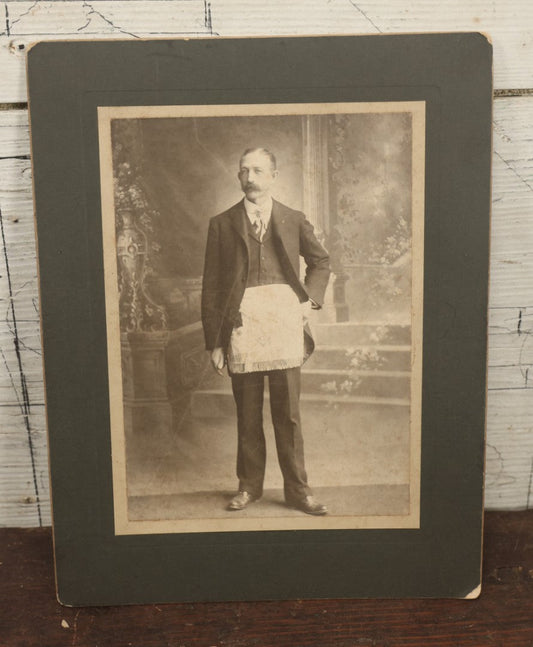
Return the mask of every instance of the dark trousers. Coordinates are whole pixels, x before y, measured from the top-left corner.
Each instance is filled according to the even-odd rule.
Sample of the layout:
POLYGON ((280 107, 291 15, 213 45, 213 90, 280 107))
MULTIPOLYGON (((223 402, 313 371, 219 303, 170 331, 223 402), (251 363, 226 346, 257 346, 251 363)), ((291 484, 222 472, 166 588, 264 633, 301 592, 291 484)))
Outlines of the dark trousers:
POLYGON ((285 500, 290 503, 311 493, 307 480, 304 461, 303 440, 301 429, 299 406, 300 390, 300 366, 289 369, 239 374, 232 374, 232 387, 237 409, 238 430, 237 474, 239 481, 239 490, 245 490, 257 498, 262 495, 266 461, 266 449, 263 425, 263 407, 264 377, 268 375, 270 398, 270 405, 279 462, 284 481, 285 500))

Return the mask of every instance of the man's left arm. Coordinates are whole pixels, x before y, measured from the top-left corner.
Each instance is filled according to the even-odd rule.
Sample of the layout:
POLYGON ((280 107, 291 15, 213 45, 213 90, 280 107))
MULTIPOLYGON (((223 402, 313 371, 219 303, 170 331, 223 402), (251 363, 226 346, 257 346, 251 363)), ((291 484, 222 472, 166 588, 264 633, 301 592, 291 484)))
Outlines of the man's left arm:
POLYGON ((306 220, 303 214, 300 225, 300 253, 304 258, 306 265, 306 270, 304 284, 308 295, 313 306, 319 308, 322 306, 326 289, 331 271, 330 264, 329 254, 319 242, 314 233, 314 229, 310 222, 306 220))

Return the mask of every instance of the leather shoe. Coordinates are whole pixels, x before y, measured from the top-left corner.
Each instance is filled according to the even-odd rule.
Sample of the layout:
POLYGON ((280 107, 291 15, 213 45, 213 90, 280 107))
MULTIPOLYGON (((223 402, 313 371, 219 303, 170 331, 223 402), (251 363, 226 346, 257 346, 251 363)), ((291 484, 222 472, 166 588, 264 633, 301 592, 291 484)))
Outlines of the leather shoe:
POLYGON ((236 511, 245 509, 248 505, 250 503, 258 499, 246 491, 239 491, 237 495, 228 503, 227 509, 232 511, 236 511))
POLYGON ((326 506, 317 502, 313 496, 307 496, 302 499, 290 502, 289 504, 290 506, 308 514, 318 516, 326 515, 328 511, 326 506))

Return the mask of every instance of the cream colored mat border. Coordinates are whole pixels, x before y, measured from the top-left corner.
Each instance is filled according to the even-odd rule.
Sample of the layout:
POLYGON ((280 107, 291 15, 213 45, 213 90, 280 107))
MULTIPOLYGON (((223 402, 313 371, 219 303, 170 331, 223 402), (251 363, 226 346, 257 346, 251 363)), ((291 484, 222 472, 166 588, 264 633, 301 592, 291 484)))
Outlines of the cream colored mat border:
POLYGON ((137 534, 278 530, 306 530, 392 528, 418 528, 420 515, 421 409, 422 387, 423 307, 425 136, 425 101, 366 103, 211 105, 108 107, 98 107, 102 217, 109 384, 115 531, 116 535, 137 534), (314 517, 306 515, 287 518, 245 518, 234 516, 228 519, 190 519, 129 521, 128 512, 119 317, 119 301, 116 250, 111 138, 111 119, 291 115, 348 114, 369 113, 393 113, 406 112, 412 115, 412 352, 410 439, 410 511, 408 515, 386 516, 334 516, 314 517))

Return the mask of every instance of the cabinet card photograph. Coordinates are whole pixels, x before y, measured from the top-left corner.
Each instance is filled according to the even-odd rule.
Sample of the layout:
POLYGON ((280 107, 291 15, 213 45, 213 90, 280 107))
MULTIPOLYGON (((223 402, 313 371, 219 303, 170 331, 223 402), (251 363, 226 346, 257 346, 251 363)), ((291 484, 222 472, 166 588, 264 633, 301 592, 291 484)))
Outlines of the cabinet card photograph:
POLYGON ((390 102, 98 107, 115 527, 115 534, 173 533, 304 529, 419 528, 420 505, 425 123, 425 101, 390 102))

